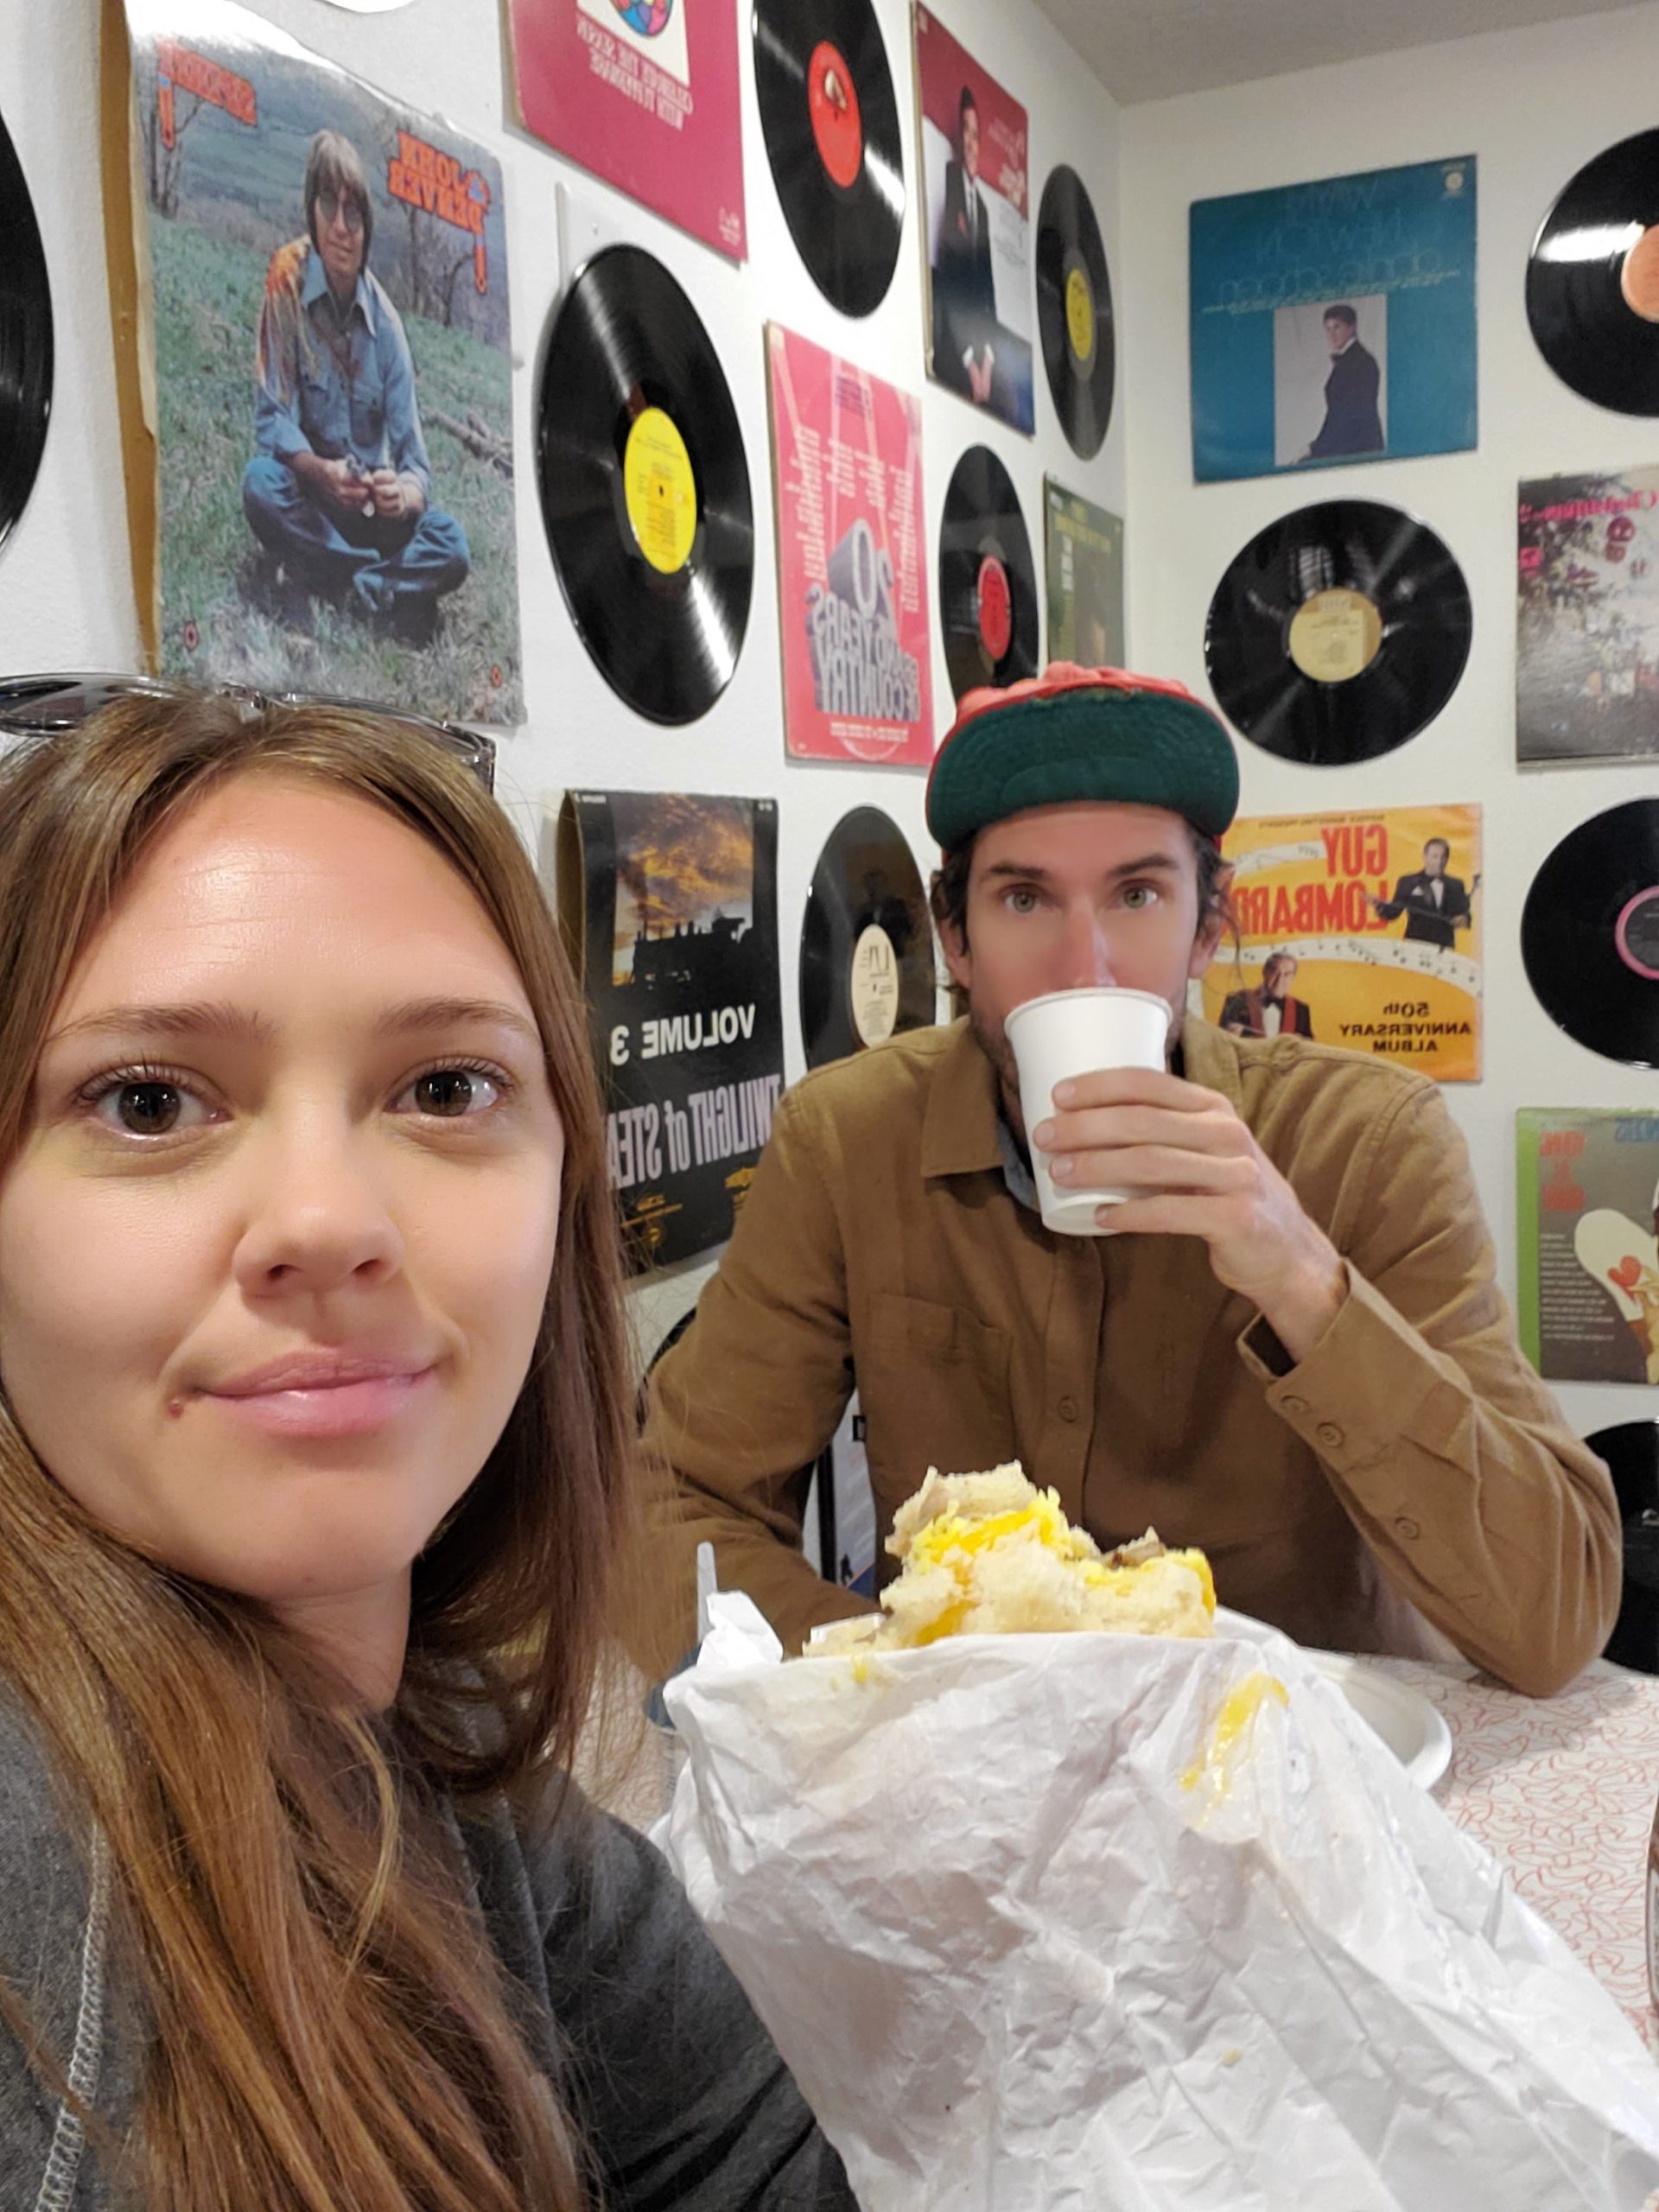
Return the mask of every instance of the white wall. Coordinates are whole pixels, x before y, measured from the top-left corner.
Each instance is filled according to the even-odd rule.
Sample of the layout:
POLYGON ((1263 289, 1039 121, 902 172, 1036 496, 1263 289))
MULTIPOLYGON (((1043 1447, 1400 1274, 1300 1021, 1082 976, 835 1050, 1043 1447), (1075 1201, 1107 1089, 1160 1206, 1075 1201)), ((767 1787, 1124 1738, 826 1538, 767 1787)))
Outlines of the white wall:
MULTIPOLYGON (((887 298, 870 318, 849 321, 823 300, 795 252, 773 188, 754 104, 747 5, 738 0, 750 259, 738 269, 510 128, 499 0, 416 0, 403 11, 365 17, 318 0, 258 0, 255 11, 397 97, 442 116, 499 153, 505 169, 514 338, 519 557, 528 726, 504 741, 499 788, 531 805, 555 810, 564 787, 697 790, 779 800, 779 932, 789 1080, 803 1071, 795 986, 800 925, 813 868, 828 833, 851 806, 880 805, 906 833, 924 871, 931 860, 922 819, 923 773, 785 761, 762 324, 772 318, 921 396, 936 720, 943 732, 953 704, 938 639, 934 552, 946 483, 962 450, 977 441, 999 452, 1018 487, 1040 577, 1045 471, 1121 514, 1125 447, 1121 412, 1094 461, 1078 461, 1059 431, 1039 361, 1036 438, 1020 437, 925 379, 913 73, 908 0, 875 0, 901 116, 909 200, 898 269, 887 298), (733 683, 708 716, 686 728, 660 729, 632 715, 613 695, 573 632, 543 540, 531 470, 535 365, 559 279, 555 188, 563 180, 663 260, 685 286, 720 351, 744 430, 757 530, 756 587, 747 639, 733 683)), ((36 203, 52 278, 58 361, 54 418, 40 480, 21 524, 0 555, 0 671, 135 666, 138 645, 127 555, 96 147, 99 0, 0 0, 0 104, 36 203)), ((1032 216, 1052 166, 1069 162, 1090 188, 1114 270, 1117 268, 1117 117, 1111 101, 1028 0, 952 0, 948 28, 1029 111, 1032 216)), ((691 1298, 708 1268, 696 1266, 663 1285, 640 1320, 647 1344, 691 1298)))
MULTIPOLYGON (((1659 461, 1659 423, 1599 410, 1558 382, 1533 345, 1523 308, 1524 270, 1532 235, 1560 187, 1595 152, 1655 123, 1652 88, 1659 72, 1659 5, 1474 39, 1124 111, 1121 321, 1130 448, 1128 547, 1130 663, 1207 689, 1201 641, 1210 596, 1226 563, 1263 524, 1300 505, 1344 496, 1389 501, 1429 522, 1459 560, 1475 601, 1474 643, 1465 674, 1447 709, 1410 744, 1378 760, 1336 771, 1300 767, 1241 743, 1245 812, 1475 801, 1484 807, 1485 1078, 1479 1085, 1446 1085, 1446 1097, 1468 1138, 1507 1287, 1513 1296, 1515 1240, 1514 1112, 1520 1105, 1659 1108, 1659 1074, 1619 1065, 1576 1046, 1550 1022, 1530 992, 1518 952, 1520 912, 1535 869, 1570 825, 1659 785, 1651 763, 1519 772, 1514 756, 1516 484, 1523 477, 1659 461), (1315 480, 1193 485, 1187 397, 1186 210, 1194 199, 1472 152, 1478 156, 1479 446, 1473 453, 1321 470, 1315 480)), ((1580 1431, 1651 1415, 1655 1394, 1621 1386, 1560 1385, 1560 1398, 1580 1431)))

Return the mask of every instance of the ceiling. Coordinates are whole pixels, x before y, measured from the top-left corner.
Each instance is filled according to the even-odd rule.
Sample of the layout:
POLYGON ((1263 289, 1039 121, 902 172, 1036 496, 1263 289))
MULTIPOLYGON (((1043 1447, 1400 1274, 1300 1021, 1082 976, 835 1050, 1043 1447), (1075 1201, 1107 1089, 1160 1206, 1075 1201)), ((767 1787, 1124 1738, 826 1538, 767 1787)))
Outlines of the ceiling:
POLYGON ((1301 69, 1474 35, 1608 11, 1614 0, 1037 0, 1037 4, 1093 69, 1118 102, 1125 105, 1275 76, 1301 69))

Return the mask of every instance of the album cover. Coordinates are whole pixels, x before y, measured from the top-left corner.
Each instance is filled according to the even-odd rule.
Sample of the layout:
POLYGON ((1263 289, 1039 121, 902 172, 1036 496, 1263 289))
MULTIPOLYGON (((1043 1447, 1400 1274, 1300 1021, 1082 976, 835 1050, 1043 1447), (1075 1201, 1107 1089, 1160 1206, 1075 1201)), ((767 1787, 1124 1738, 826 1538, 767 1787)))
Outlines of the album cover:
POLYGON ((1190 327, 1194 474, 1202 482, 1471 448, 1476 444, 1476 159, 1471 156, 1198 201, 1190 209, 1190 327))
POLYGON ((522 719, 506 238, 501 168, 491 155, 447 125, 388 99, 229 0, 126 0, 132 92, 105 156, 113 242, 127 263, 137 312, 118 315, 136 573, 146 645, 166 676, 352 696, 480 723, 522 719))
POLYGON ((1123 601, 1123 524, 1122 519, 1048 478, 1045 481, 1046 563, 1047 605, 1047 658, 1091 667, 1123 665, 1125 651, 1123 601))
POLYGON ((691 1258, 726 1242, 749 1186, 782 1088, 784 1066, 776 905, 777 812, 775 801, 652 792, 568 793, 559 820, 557 894, 561 925, 589 1006, 593 1046, 605 1091, 607 1154, 633 1272, 691 1258))
POLYGON ((919 402, 774 323, 767 332, 786 746, 793 757, 858 761, 868 766, 926 766, 934 751, 919 402))
POLYGON ((1291 1034, 1392 1059, 1440 1081, 1476 1080, 1481 1072, 1481 823, 1478 806, 1443 806, 1240 818, 1225 836, 1223 850, 1235 868, 1232 893, 1243 950, 1225 938, 1201 982, 1204 1017, 1236 1035, 1261 1037, 1291 1034))
POLYGON ((518 119, 555 149, 734 261, 742 261, 747 251, 736 0, 508 0, 507 14, 518 119))
POLYGON ((930 372, 936 380, 1028 435, 1034 429, 1027 111, 988 74, 924 6, 915 10, 916 70, 926 291, 926 338, 930 372))
POLYGON ((1536 480, 1521 484, 1518 504, 1516 757, 1523 762, 1654 756, 1659 747, 1659 467, 1633 467, 1621 472, 1536 480))
POLYGON ((1541 1375, 1549 1379, 1659 1384, 1659 1114, 1635 1109, 1531 1109, 1517 1112, 1518 1328, 1521 1343, 1541 1375))

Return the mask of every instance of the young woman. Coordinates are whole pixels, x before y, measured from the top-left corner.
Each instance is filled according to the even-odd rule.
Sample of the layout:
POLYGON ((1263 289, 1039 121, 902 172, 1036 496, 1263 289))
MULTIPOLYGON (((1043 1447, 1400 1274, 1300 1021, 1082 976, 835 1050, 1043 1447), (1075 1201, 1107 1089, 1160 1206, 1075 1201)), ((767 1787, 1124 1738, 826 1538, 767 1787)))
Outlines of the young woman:
POLYGON ((0 760, 0 2212, 798 2212, 854 2203, 843 2177, 755 2018, 650 1847, 594 1812, 558 1779, 586 1708, 616 1560, 632 1533, 631 1424, 609 1197, 579 1007, 531 868, 504 814, 435 737, 344 709, 133 696, 0 760))

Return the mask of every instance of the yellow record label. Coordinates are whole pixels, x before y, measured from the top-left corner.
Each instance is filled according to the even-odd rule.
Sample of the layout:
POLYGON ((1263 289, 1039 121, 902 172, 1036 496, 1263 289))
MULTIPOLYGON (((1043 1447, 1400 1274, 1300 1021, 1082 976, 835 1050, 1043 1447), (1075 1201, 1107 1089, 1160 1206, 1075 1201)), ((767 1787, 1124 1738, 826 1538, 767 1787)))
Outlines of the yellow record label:
POLYGON ((851 1009, 855 1029, 864 1045, 872 1046, 893 1033, 899 1007, 899 969, 892 940, 880 925, 871 924, 861 931, 853 951, 850 977, 851 1009))
POLYGON ((1090 282, 1082 267, 1074 267, 1067 276, 1065 288, 1065 308, 1069 337, 1073 352, 1080 360, 1088 360, 1095 347, 1095 306, 1090 282))
POLYGON ((660 409, 647 406, 632 423, 627 438, 624 464, 625 499, 629 518, 641 552, 652 567, 666 575, 683 570, 691 552, 698 522, 695 474, 685 442, 671 416, 660 409))
POLYGON ((1376 604, 1363 594, 1350 588, 1332 588, 1313 594, 1297 611, 1289 627, 1289 652, 1297 668, 1308 677, 1326 683, 1340 683, 1361 674, 1376 656, 1382 640, 1382 621, 1376 604))

